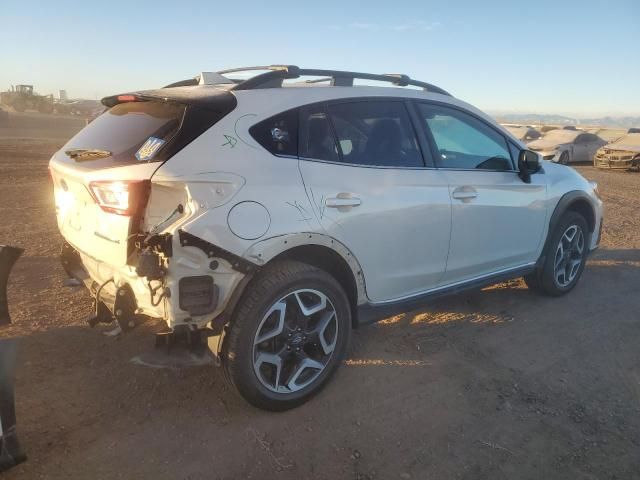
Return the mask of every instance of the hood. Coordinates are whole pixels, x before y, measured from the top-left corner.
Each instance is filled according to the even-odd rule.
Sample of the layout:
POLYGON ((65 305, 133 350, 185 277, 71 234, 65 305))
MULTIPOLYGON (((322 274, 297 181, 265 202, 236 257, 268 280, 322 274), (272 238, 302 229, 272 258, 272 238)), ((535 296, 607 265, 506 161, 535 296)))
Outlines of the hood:
POLYGON ((531 142, 528 146, 529 148, 541 150, 554 150, 561 146, 572 144, 575 140, 582 132, 575 130, 552 130, 546 134, 543 138, 531 142))
POLYGON ((620 151, 628 151, 640 153, 640 145, 634 145, 628 144, 630 145, 614 144, 616 145, 611 144, 603 147, 601 148, 605 150, 620 151))
POLYGON ((532 150, 540 151, 544 151, 557 150, 560 146, 567 145, 564 143, 559 143, 556 141, 551 140, 547 140, 543 139, 536 140, 529 143, 527 147, 532 150))
POLYGON ((601 147, 608 150, 616 150, 638 152, 640 153, 640 133, 633 133, 624 136, 616 141, 610 144, 601 147))

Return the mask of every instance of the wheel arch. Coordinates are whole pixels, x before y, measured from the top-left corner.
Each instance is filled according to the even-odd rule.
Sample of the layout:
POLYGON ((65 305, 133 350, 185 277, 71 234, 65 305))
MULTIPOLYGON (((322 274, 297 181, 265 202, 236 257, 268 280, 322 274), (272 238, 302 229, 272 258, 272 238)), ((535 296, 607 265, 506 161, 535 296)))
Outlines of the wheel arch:
POLYGON ((563 215, 570 210, 578 213, 584 217, 588 226, 590 235, 594 233, 596 225, 596 215, 595 210, 588 195, 582 191, 576 190, 565 193, 558 202, 551 216, 544 246, 542 252, 538 261, 538 265, 542 265, 550 247, 550 239, 558 224, 563 215))
POLYGON ((262 267, 275 261, 286 259, 291 259, 312 265, 329 273, 340 283, 348 297, 350 304, 352 316, 352 325, 357 327, 357 306, 367 301, 364 277, 360 264, 350 250, 339 241, 327 235, 315 233, 297 233, 272 238, 258 242, 251 246, 243 256, 257 263, 262 267))

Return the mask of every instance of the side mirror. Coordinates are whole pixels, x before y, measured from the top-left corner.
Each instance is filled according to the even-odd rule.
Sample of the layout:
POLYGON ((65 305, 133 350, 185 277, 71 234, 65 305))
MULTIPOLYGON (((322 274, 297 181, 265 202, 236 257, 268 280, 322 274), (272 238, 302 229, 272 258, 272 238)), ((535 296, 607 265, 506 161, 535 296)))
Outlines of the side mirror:
POLYGON ((538 154, 530 150, 522 150, 519 155, 518 160, 519 177, 526 183, 530 183, 531 179, 531 174, 538 172, 540 168, 540 162, 538 154))

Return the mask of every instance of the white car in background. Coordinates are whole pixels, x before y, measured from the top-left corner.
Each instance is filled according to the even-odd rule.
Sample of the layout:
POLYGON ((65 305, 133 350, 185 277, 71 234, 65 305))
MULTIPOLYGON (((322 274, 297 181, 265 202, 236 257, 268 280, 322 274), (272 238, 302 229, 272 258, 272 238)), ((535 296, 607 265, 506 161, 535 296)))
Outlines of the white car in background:
POLYGON ((566 165, 573 162, 591 162, 597 150, 608 143, 597 135, 579 130, 567 129, 556 129, 548 132, 543 138, 531 142, 526 146, 531 150, 537 152, 543 157, 543 159, 566 165))
POLYGON ((578 283, 589 253, 598 246, 603 207, 595 187, 574 170, 543 161, 487 115, 436 86, 401 76, 275 66, 221 71, 154 90, 133 92, 102 99, 109 109, 56 152, 50 161, 58 225, 65 241, 61 260, 67 273, 83 281, 95 299, 95 322, 117 323, 124 332, 146 316, 164 320, 169 330, 157 338, 206 338, 209 348, 225 369, 229 380, 251 404, 279 411, 299 405, 318 392, 345 357, 352 328, 414 309, 438 296, 522 276, 532 289, 557 297, 568 292, 578 283), (378 81, 378 86, 355 84, 360 81, 378 81))
POLYGON ((503 125, 504 128, 517 138, 523 142, 528 143, 535 140, 539 139, 543 134, 534 128, 529 126, 509 125, 503 125))

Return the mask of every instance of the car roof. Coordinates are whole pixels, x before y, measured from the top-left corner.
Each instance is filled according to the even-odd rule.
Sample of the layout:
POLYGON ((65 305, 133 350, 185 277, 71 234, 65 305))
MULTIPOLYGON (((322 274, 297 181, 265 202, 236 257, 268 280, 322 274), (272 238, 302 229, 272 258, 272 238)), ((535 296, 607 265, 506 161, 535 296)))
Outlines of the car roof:
POLYGON ((579 130, 574 130, 556 129, 548 132, 543 138, 546 139, 557 139, 569 141, 575 140, 578 136, 586 132, 579 130))

